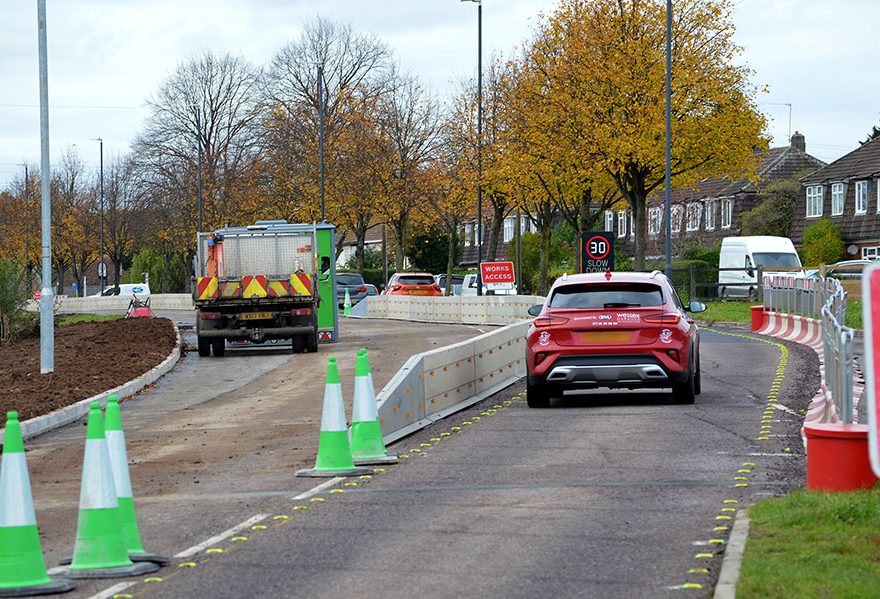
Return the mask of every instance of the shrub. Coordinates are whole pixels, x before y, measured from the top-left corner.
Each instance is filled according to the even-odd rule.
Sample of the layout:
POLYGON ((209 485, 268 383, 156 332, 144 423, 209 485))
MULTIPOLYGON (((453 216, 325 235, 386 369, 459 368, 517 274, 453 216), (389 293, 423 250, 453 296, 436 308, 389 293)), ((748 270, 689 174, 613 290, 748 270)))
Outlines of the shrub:
POLYGON ((822 218, 805 228, 803 236, 803 246, 799 252, 805 265, 813 265, 833 263, 842 259, 845 254, 844 244, 839 233, 838 227, 828 218, 822 218))
POLYGON ((0 263, 0 342, 5 342, 14 338, 14 333, 25 319, 24 305, 27 299, 27 287, 25 283, 25 273, 9 260, 3 259, 0 263))

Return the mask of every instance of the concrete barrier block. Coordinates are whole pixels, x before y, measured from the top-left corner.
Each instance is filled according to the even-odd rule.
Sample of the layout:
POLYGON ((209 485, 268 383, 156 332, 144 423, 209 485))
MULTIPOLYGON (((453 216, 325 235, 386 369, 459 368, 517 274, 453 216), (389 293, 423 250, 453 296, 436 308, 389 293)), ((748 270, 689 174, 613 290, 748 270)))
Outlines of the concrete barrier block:
POLYGON ((424 387, 422 382, 423 368, 423 363, 421 355, 417 355, 410 358, 404 365, 377 395, 378 410, 383 436, 396 431, 424 418, 426 414, 425 409, 424 387))

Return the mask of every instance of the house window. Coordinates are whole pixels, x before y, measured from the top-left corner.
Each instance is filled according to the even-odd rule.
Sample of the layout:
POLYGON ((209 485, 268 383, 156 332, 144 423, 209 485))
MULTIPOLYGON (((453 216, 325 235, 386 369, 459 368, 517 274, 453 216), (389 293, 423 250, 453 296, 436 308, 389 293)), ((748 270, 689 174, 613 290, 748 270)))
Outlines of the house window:
POLYGON ((627 210, 622 210, 618 212, 618 233, 617 235, 619 238, 626 237, 627 231, 627 210))
POLYGON ((842 215, 844 211, 845 193, 845 187, 843 183, 833 183, 831 187, 831 216, 837 216, 842 215))
POLYGON ((721 199, 721 228, 728 229, 732 227, 733 215, 733 206, 734 202, 733 198, 721 199))
POLYGON ((821 217, 823 212, 823 186, 819 185, 820 186, 807 186, 806 191, 806 218, 821 217))
POLYGON ((614 232, 614 215, 613 211, 606 211, 604 214, 604 232, 614 232))
POLYGON ((702 205, 698 202, 687 204, 687 222, 686 227, 687 231, 695 231, 699 230, 702 210, 702 205))
POLYGON ((503 242, 509 243, 513 239, 515 232, 515 217, 509 217, 504 219, 503 226, 503 242))
POLYGON ((868 201, 868 181, 857 181, 855 184, 855 214, 859 215, 867 213, 868 201))
POLYGON ((650 207, 648 213, 648 232, 650 237, 657 237, 660 233, 662 222, 662 209, 658 207, 650 207))
POLYGON ((880 259, 880 246, 872 246, 868 247, 862 247, 862 259, 868 259, 875 260, 880 259))
POLYGON ((472 224, 465 224, 464 244, 466 247, 474 245, 473 238, 474 228, 472 224))
POLYGON ((675 205, 671 207, 671 229, 674 236, 679 234, 681 230, 684 213, 684 208, 680 205, 675 205))
POLYGON ((717 201, 715 200, 707 200, 705 203, 705 230, 714 230, 715 228, 716 209, 717 201))

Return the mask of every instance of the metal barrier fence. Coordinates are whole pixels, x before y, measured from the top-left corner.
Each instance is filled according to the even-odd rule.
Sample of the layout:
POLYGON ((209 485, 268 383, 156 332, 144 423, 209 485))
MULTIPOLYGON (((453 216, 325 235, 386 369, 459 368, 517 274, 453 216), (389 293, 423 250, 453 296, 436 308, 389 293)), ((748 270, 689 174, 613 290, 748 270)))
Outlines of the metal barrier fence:
POLYGON ((827 387, 840 420, 845 423, 852 423, 854 419, 853 383, 854 379, 854 330, 844 325, 847 306, 847 292, 837 279, 821 277, 817 280, 786 277, 763 277, 764 307, 781 313, 808 316, 821 320, 824 366, 823 386, 827 387))

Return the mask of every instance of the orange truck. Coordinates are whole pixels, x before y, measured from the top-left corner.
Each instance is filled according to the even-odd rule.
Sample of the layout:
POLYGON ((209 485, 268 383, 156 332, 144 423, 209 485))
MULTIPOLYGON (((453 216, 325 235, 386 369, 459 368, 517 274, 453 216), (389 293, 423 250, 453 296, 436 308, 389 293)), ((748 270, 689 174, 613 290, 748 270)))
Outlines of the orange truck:
POLYGON ((200 356, 223 356, 228 343, 253 345, 290 343, 294 353, 316 352, 318 348, 319 269, 316 225, 289 224, 285 221, 258 221, 255 225, 244 227, 227 227, 211 232, 198 232, 194 272, 193 298, 197 314, 198 351, 200 356))

